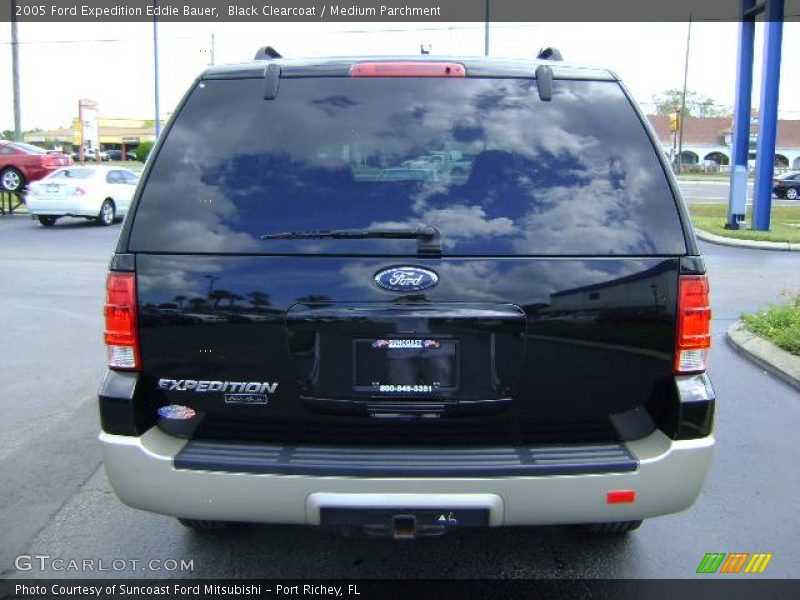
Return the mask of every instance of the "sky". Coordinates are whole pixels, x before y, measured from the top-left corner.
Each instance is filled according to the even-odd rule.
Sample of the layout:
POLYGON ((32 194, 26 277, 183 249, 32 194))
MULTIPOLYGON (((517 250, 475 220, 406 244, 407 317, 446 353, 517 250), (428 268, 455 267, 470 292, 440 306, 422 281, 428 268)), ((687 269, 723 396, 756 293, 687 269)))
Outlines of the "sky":
MULTIPOLYGON (((97 100, 101 117, 154 119, 153 23, 19 23, 22 129, 68 127, 76 113, 79 98, 97 100)), ((249 61, 259 46, 271 45, 287 57, 351 55, 418 54, 421 43, 430 44, 433 54, 482 56, 484 48, 484 23, 255 23, 159 23, 160 102, 162 118, 172 111, 193 79, 209 64, 212 33, 217 64, 249 61)), ((490 33, 490 55, 497 57, 533 58, 542 46, 556 46, 567 61, 606 67, 618 73, 646 112, 653 112, 652 96, 669 88, 682 88, 688 23, 492 23, 490 33)), ((719 105, 730 108, 734 102, 738 24, 722 22, 696 22, 692 25, 688 82, 688 89, 712 98, 719 105)), ((779 112, 781 118, 800 119, 800 21, 784 23, 779 112)), ((0 23, 0 130, 13 129, 10 23, 0 23)), ((759 106, 761 62, 762 26, 757 23, 755 51, 753 107, 759 106)))

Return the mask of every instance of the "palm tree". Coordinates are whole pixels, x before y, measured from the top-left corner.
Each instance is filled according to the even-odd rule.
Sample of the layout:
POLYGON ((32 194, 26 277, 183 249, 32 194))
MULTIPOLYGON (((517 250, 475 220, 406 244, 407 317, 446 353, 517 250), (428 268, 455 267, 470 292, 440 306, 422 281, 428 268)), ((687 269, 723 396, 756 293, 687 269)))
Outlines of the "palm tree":
POLYGON ((264 293, 259 291, 255 291, 247 294, 250 299, 250 303, 254 308, 256 312, 260 312, 263 307, 271 304, 270 298, 269 294, 264 293))
POLYGON ((187 296, 183 295, 176 295, 173 299, 178 305, 178 308, 182 313, 183 309, 183 302, 187 300, 187 296))
POLYGON ((228 307, 229 309, 233 309, 236 302, 244 299, 244 297, 235 293, 230 293, 228 299, 228 307))
POLYGON ((206 299, 201 297, 196 297, 188 300, 188 305, 190 312, 197 313, 202 312, 205 308, 207 304, 206 299))
POLYGON ((230 300, 233 295, 231 292, 223 289, 213 290, 209 295, 209 299, 213 301, 213 309, 216 311, 220 302, 226 299, 230 300))

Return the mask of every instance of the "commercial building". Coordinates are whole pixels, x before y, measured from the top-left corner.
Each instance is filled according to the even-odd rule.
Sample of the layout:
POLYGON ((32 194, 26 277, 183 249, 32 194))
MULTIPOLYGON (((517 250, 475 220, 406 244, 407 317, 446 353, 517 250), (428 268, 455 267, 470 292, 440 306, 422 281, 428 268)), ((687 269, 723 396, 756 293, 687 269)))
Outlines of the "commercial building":
MULTIPOLYGON (((732 117, 696 117, 688 116, 684 121, 682 164, 713 168, 718 167, 723 171, 729 166, 731 157, 732 117)), ((792 120, 778 119, 775 164, 777 171, 792 170, 800 170, 800 120, 792 120)), ((665 154, 672 157, 677 155, 678 133, 670 131, 668 116, 648 116, 665 154)), ((758 131, 758 117, 756 113, 751 120, 750 143, 750 156, 751 168, 755 163, 755 155, 758 131)))
MULTIPOLYGON (((135 151, 139 144, 146 141, 154 141, 156 137, 154 121, 150 120, 119 118, 98 118, 99 142, 102 150, 118 149, 124 152, 135 151)), ((80 146, 81 134, 80 120, 75 118, 70 128, 42 131, 26 132, 23 141, 49 149, 56 149, 69 153, 77 152, 80 146)))

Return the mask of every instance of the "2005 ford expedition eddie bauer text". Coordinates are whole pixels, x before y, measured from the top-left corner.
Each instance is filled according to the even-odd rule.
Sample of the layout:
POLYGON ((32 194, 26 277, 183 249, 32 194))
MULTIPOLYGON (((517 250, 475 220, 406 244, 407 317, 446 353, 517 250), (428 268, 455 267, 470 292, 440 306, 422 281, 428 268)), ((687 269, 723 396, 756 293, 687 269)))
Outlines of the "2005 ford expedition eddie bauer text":
POLYGON ((687 509, 699 494, 711 459, 714 391, 705 372, 710 339, 710 306, 705 268, 672 174, 646 121, 614 73, 552 60, 457 59, 436 57, 284 59, 267 47, 251 63, 208 68, 193 84, 149 157, 110 266, 105 310, 108 368, 99 395, 105 465, 116 494, 129 506, 177 517, 188 527, 207 528, 237 522, 319 525, 361 534, 406 538, 440 534, 457 527, 570 524, 609 534, 630 531, 644 519, 687 509), (458 169, 429 166, 429 156, 457 157, 458 169))

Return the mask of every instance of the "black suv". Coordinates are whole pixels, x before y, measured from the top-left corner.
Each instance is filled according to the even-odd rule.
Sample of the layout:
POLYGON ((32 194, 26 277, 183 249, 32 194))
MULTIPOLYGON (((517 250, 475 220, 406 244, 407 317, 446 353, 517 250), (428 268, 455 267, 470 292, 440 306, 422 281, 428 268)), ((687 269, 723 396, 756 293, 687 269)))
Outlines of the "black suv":
POLYGON ((455 527, 577 523, 606 533, 632 530, 645 518, 684 510, 697 498, 711 460, 714 393, 705 371, 710 338, 708 283, 684 204, 648 124, 614 73, 560 62, 419 57, 300 60, 271 59, 262 51, 253 63, 209 68, 191 87, 149 158, 111 264, 105 312, 108 367, 99 396, 105 464, 117 496, 133 507, 175 516, 188 526, 203 528, 236 521, 320 525, 399 538, 440 534, 455 527), (433 154, 457 162, 457 168, 427 168, 433 154))

